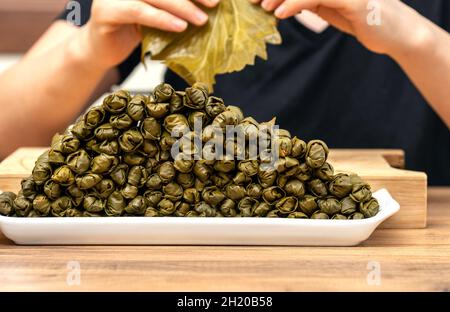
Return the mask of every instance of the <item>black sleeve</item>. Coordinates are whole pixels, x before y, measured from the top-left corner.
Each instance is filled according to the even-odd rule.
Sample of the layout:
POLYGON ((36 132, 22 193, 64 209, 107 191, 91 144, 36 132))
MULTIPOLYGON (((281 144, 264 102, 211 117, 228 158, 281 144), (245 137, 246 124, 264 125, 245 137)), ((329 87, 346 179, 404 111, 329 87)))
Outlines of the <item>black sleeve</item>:
POLYGON ((443 28, 449 32, 450 32, 450 0, 449 2, 448 0, 443 2, 443 7, 442 11, 443 17, 443 28))
MULTIPOLYGON (((119 70, 120 79, 119 83, 123 82, 137 65, 139 64, 140 60, 140 44, 130 55, 127 59, 117 66, 118 72, 119 70)), ((81 26, 87 23, 90 17, 91 8, 92 4, 92 0, 76 0, 80 5, 80 18, 81 26)), ((67 6, 65 8, 57 18, 59 20, 68 20, 69 14, 73 11, 73 7, 67 6)))

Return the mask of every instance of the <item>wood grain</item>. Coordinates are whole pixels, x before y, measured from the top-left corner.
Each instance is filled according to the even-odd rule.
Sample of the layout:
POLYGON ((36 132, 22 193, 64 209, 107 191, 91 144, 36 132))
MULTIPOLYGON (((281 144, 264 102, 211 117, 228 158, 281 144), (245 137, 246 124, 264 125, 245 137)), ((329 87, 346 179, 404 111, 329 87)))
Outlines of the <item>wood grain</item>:
MULTIPOLYGON (((385 228, 422 228, 426 226, 426 211, 427 207, 426 196, 427 178, 424 173, 398 169, 391 166, 401 167, 404 163, 404 153, 400 150, 357 150, 335 149, 330 152, 329 161, 338 172, 351 172, 359 174, 372 186, 373 190, 384 188, 388 189, 391 194, 401 205, 401 210, 391 218, 384 222, 381 226, 385 228)), ((17 192, 20 187, 20 180, 30 175, 36 159, 46 148, 20 148, 0 163, 0 190, 17 192)))
POLYGON ((208 246, 16 246, 0 235, 0 291, 54 290, 89 291, 93 290, 162 291, 320 291, 450 291, 450 188, 430 188, 429 193, 429 223, 427 229, 379 229, 363 245, 356 247, 240 247, 208 246), (80 265, 81 284, 69 286, 66 281, 70 271, 67 267, 68 261, 77 261, 80 265), (380 265, 380 285, 371 285, 366 281, 373 261, 380 265))

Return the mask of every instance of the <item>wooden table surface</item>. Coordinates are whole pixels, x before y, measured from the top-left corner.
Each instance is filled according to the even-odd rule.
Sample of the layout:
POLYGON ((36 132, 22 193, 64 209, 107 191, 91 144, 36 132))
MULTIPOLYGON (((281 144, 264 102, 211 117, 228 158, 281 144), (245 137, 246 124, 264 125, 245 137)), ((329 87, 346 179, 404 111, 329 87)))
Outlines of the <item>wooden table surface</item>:
POLYGON ((16 246, 0 234, 0 291, 49 290, 82 290, 175 291, 342 291, 450 291, 450 188, 429 188, 428 204, 429 210, 428 227, 424 229, 381 229, 376 231, 368 241, 357 247, 322 248, 314 247, 237 247, 215 246, 16 246))

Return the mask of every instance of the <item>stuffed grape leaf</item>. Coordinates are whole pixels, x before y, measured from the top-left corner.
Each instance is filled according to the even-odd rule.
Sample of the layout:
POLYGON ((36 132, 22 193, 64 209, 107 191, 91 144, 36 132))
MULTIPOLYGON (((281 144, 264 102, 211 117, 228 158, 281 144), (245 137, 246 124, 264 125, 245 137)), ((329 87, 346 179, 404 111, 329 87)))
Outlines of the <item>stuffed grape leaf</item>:
POLYGON ((161 60, 172 70, 178 74, 190 84, 200 81, 206 84, 212 90, 215 83, 215 75, 242 70, 247 65, 254 65, 256 55, 267 60, 266 44, 281 44, 281 38, 276 26, 277 22, 275 17, 262 9, 259 5, 255 5, 246 0, 222 0, 216 8, 210 9, 204 9, 209 16, 208 24, 200 27, 190 25, 187 30, 181 33, 172 33, 146 27, 142 28, 143 39, 142 44, 142 60, 148 53, 153 60, 161 60))

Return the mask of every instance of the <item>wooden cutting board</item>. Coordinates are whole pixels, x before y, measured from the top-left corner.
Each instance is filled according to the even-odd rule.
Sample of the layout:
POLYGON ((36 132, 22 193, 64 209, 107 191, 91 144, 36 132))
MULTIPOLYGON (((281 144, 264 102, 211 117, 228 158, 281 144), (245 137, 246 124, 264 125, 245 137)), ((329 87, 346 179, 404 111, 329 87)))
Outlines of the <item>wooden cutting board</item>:
MULTIPOLYGON (((426 228, 427 212, 427 177, 425 173, 405 170, 400 168, 404 168, 404 153, 400 150, 365 150, 335 149, 330 152, 329 161, 334 167, 336 172, 352 172, 358 174, 370 183, 374 191, 385 187, 400 204, 401 208, 399 212, 380 226, 384 228, 426 228)), ((46 148, 20 148, 0 163, 0 190, 18 192, 21 180, 30 175, 37 157, 44 152, 46 148)))

